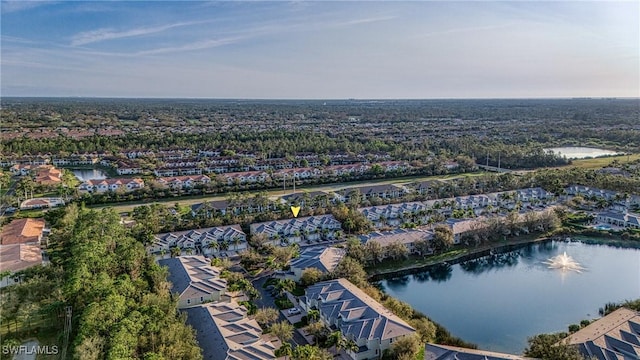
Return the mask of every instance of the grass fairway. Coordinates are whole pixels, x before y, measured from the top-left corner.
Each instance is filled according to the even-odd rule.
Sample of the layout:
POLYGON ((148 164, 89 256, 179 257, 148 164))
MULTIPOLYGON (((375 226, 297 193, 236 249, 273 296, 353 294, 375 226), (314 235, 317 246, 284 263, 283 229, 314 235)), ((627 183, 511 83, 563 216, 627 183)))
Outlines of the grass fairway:
POLYGON ((585 169, 599 169, 607 166, 611 164, 615 160, 622 164, 635 161, 640 159, 640 154, 633 154, 629 155, 624 155, 609 157, 586 159, 573 160, 571 167, 575 167, 585 169))

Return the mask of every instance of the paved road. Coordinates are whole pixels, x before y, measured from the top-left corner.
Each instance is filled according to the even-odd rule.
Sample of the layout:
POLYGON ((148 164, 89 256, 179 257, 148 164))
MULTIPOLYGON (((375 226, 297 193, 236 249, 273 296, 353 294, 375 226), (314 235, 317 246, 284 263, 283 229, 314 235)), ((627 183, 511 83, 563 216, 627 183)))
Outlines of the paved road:
POLYGON ((20 352, 13 356, 13 360, 35 360, 39 344, 38 340, 30 340, 21 344, 20 352), (24 348, 21 347, 24 346, 24 348))

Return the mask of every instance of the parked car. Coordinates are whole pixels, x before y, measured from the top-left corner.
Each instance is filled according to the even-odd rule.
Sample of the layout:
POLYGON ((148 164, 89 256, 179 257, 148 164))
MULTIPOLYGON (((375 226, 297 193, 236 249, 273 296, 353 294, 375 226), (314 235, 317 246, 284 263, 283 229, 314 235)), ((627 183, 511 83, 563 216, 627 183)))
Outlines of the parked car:
POLYGON ((294 308, 287 309, 289 310, 287 311, 289 315, 293 315, 298 314, 300 313, 300 309, 294 307, 294 308))

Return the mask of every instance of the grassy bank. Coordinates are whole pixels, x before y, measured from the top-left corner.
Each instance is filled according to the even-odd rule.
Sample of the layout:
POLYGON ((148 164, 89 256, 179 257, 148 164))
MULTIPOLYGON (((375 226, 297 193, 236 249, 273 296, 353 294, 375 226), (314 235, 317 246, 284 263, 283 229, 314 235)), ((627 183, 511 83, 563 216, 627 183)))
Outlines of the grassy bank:
POLYGON ((569 167, 575 167, 585 169, 599 169, 605 167, 609 165, 615 160, 622 164, 628 163, 640 159, 640 154, 633 154, 629 155, 621 155, 617 156, 605 157, 586 159, 573 160, 572 163, 569 167))
POLYGON ((412 256, 407 259, 392 261, 394 260, 386 260, 372 268, 368 268, 367 272, 370 278, 376 278, 384 275, 410 272, 446 262, 457 262, 486 255, 493 250, 528 244, 536 242, 549 240, 549 237, 542 235, 524 235, 514 239, 504 241, 494 242, 476 247, 468 247, 458 246, 446 252, 426 257, 412 256))

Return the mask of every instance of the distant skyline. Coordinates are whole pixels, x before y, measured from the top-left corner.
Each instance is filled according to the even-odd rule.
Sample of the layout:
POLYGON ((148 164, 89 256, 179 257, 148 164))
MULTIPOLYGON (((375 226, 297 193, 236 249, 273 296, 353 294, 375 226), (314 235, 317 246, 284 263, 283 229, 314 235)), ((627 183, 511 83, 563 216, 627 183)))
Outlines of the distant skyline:
POLYGON ((501 2, 479 1, 456 2, 440 1, 289 1, 176 2, 160 1, 1 1, 0 96, 40 96, 301 99, 553 98, 560 97, 640 97, 640 2, 636 1, 507 1, 501 2))

